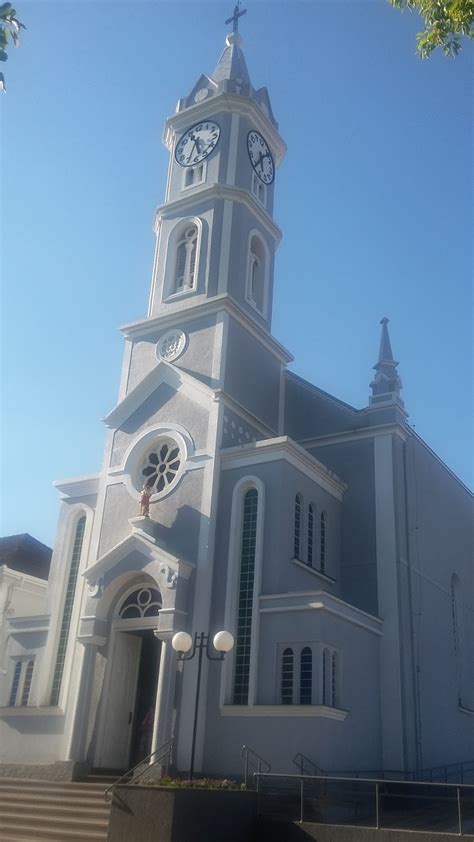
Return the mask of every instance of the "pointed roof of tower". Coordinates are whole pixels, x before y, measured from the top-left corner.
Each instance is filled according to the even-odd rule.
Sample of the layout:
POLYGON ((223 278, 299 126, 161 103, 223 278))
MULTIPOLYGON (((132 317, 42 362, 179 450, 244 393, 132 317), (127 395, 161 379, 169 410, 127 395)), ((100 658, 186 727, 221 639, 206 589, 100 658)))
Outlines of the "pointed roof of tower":
POLYGON ((211 76, 214 82, 218 83, 227 80, 237 81, 250 86, 250 78, 246 63, 245 57, 241 46, 243 42, 242 38, 238 32, 234 32, 226 36, 226 46, 223 51, 211 76))
POLYGON ((402 383, 397 371, 398 362, 394 360, 388 329, 389 318, 383 317, 380 323, 382 327, 378 360, 374 367, 376 373, 374 378, 370 385, 372 392, 370 399, 370 404, 385 402, 397 403, 403 407, 403 402, 400 395, 402 387, 402 383))

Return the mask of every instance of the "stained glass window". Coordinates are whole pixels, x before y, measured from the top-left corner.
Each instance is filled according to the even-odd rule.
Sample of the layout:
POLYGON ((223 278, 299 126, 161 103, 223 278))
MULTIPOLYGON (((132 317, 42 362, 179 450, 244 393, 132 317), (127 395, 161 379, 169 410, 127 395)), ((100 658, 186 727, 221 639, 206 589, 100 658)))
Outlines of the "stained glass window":
POLYGON ((248 704, 250 663, 250 656, 254 584, 256 545, 256 538, 258 503, 258 493, 256 489, 251 489, 244 496, 239 585, 237 625, 235 657, 234 694, 234 704, 248 704))
POLYGON ((59 640, 50 701, 51 705, 56 706, 59 702, 60 689, 63 675, 75 594, 76 586, 83 541, 86 520, 85 516, 80 518, 77 524, 67 585, 60 629, 59 640))

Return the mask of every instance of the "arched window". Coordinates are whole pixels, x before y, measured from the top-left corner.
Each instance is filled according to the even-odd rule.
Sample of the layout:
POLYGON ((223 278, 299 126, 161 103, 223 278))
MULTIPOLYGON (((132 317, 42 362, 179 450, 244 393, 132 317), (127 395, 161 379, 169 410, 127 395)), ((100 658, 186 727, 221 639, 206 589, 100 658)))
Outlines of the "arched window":
POLYGON ((64 668, 75 594, 77 578, 82 549, 86 518, 85 515, 79 519, 76 527, 71 560, 61 623, 51 695, 50 704, 55 707, 58 703, 64 668))
POLYGON ((13 706, 16 704, 16 700, 20 681, 22 666, 22 661, 16 661, 13 679, 10 696, 9 702, 9 706, 13 706))
POLYGON ((174 288, 174 292, 178 292, 187 289, 193 288, 195 284, 197 247, 198 237, 198 230, 196 225, 192 225, 185 229, 176 247, 176 258, 174 288))
POLYGON ((160 592, 154 588, 146 586, 141 586, 128 595, 121 606, 119 612, 120 619, 129 619, 144 618, 158 616, 162 603, 160 592))
POLYGON ((301 558, 301 526, 303 503, 303 499, 300 493, 295 496, 295 519, 293 539, 293 558, 301 558))
POLYGON ((29 695, 31 686, 34 664, 34 660, 29 660, 26 666, 25 675, 23 685, 21 701, 21 706, 28 706, 29 695))
POLYGON ((252 236, 250 244, 247 297, 254 306, 262 312, 264 307, 265 263, 265 251, 263 243, 257 236, 252 236))
POLYGON ((194 167, 190 167, 186 168, 184 179, 184 186, 187 187, 197 184, 201 183, 204 179, 204 162, 194 167))
POLYGON ((338 678, 337 674, 338 664, 338 660, 337 653, 333 651, 331 659, 331 706, 336 708, 338 700, 338 678))
POLYGON ((312 651, 310 647, 304 647, 301 652, 300 661, 300 704, 312 704, 312 651))
POLYGON ((320 571, 325 574, 326 566, 326 513, 322 511, 320 519, 320 571))
POLYGON ((234 704, 248 704, 250 665, 250 657, 255 567, 258 504, 258 491, 253 487, 245 493, 243 504, 242 535, 240 558, 240 569, 235 656, 234 692, 234 704))
POLYGON ((261 182, 256 173, 253 173, 252 180, 252 191, 259 201, 265 206, 266 194, 266 189, 265 185, 261 182))
POLYGON ((294 658, 293 650, 290 648, 286 648, 283 653, 282 659, 281 682, 281 704, 293 704, 293 680, 294 658))
POLYGON ((301 542, 302 498, 300 494, 297 494, 295 498, 294 515, 294 549, 293 554, 295 559, 301 559, 301 542))
POLYGON ((309 566, 313 566, 313 548, 314 526, 314 509, 313 504, 309 504, 308 511, 308 529, 307 552, 307 562, 309 566))
POLYGON ((323 651, 322 664, 322 705, 329 705, 329 701, 330 695, 329 691, 330 669, 330 652, 326 647, 323 651))

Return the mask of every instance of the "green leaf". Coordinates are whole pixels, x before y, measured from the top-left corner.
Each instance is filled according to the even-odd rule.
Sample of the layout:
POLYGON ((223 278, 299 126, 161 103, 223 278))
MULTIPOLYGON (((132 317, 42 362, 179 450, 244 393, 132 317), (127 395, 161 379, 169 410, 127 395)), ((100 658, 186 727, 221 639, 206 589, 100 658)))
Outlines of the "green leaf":
POLYGON ((6 61, 8 58, 8 56, 4 49, 0 49, 0 61, 6 61))
POLYGON ((11 8, 11 3, 7 2, 0 6, 0 17, 9 13, 12 7, 11 8))
POLYGON ((6 88, 5 81, 3 73, 0 73, 0 92, 6 92, 6 88))

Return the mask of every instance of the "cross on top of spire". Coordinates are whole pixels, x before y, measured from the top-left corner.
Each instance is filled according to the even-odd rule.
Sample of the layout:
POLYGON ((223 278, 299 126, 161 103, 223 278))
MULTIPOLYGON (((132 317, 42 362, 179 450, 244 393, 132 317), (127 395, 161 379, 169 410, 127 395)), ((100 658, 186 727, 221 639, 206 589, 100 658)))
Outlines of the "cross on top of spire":
POLYGON ((238 34, 238 22, 240 17, 247 13, 247 9, 241 9, 241 0, 237 0, 237 2, 234 8, 233 15, 225 21, 226 25, 233 23, 233 33, 238 34))

